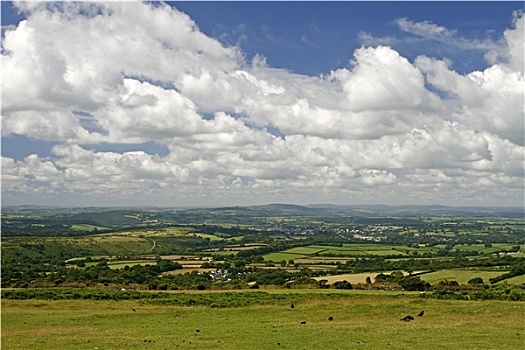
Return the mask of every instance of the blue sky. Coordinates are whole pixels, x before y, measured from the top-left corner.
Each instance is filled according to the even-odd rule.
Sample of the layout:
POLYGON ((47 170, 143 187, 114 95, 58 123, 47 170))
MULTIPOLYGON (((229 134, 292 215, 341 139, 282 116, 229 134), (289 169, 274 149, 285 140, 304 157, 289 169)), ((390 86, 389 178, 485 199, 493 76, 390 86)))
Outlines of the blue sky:
POLYGON ((339 1, 327 3, 317 1, 267 2, 198 2, 176 2, 175 6, 191 16, 197 23, 200 29, 208 35, 219 38, 230 44, 239 43, 249 58, 258 53, 263 53, 272 67, 285 68, 303 74, 325 74, 333 69, 347 65, 354 49, 362 44, 359 38, 360 32, 369 33, 377 37, 394 37, 399 39, 396 49, 406 57, 413 58, 423 52, 438 56, 454 58, 454 68, 462 72, 486 68, 486 63, 483 59, 483 53, 475 50, 465 51, 432 42, 425 43, 423 47, 403 42, 408 36, 394 24, 396 19, 405 17, 414 21, 428 21, 457 31, 458 36, 473 40, 481 40, 492 37, 496 38, 506 29, 514 11, 523 9, 523 2, 434 2, 430 1, 416 2, 377 2, 339 1))
POLYGON ((86 3, 64 5, 2 2, 3 105, 2 110, 2 204, 97 205, 143 204, 165 206, 260 204, 274 202, 305 204, 323 202, 342 204, 365 203, 403 204, 523 205, 523 2, 207 2, 137 3, 93 5, 86 3))

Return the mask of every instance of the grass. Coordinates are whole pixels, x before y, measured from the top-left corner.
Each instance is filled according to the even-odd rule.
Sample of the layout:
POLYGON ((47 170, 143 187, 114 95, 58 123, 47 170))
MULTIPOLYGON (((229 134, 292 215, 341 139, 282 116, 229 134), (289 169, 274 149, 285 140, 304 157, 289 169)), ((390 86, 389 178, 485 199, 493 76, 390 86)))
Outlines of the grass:
MULTIPOLYGON (((288 253, 301 254, 311 258, 313 255, 325 256, 356 257, 379 256, 391 256, 406 257, 415 252, 419 254, 428 253, 435 253, 445 248, 445 245, 411 247, 404 245, 374 244, 362 243, 356 244, 344 244, 341 246, 317 245, 313 245, 302 247, 298 247, 279 252, 282 253, 288 253)), ((481 254, 488 255, 503 250, 508 250, 516 244, 494 244, 493 247, 488 248, 481 244, 475 244, 471 245, 455 245, 452 250, 469 251, 477 251, 481 254)))
POLYGON ((257 349, 439 349, 521 349, 525 340, 525 331, 523 322, 524 302, 483 301, 479 302, 430 300, 415 297, 349 293, 349 298, 327 299, 312 299, 297 301, 293 310, 289 306, 289 302, 278 302, 268 305, 257 305, 239 308, 224 308, 160 306, 132 301, 83 301, 2 300, 2 347, 13 350, 52 349, 203 349, 244 350, 257 349), (399 320, 407 314, 414 316, 425 309, 425 316, 408 323, 399 320), (330 315, 334 321, 327 320, 330 315))
POLYGON ((504 271, 487 271, 472 269, 447 269, 421 275, 421 279, 432 284, 436 284, 444 280, 452 281, 452 280, 456 281, 460 284, 467 284, 470 279, 477 277, 482 277, 485 283, 489 283, 489 279, 500 275, 506 272, 504 271))
POLYGON ((271 253, 263 256, 264 260, 266 261, 279 262, 284 261, 288 262, 290 260, 300 259, 305 257, 308 255, 298 254, 286 253, 282 252, 278 252, 276 253, 271 253))
POLYGON ((243 236, 232 236, 234 237, 225 238, 225 240, 230 241, 236 242, 237 241, 243 241, 241 240, 245 237, 243 236))
POLYGON ((108 262, 108 266, 112 269, 121 269, 127 266, 131 267, 137 265, 156 265, 156 261, 154 260, 132 260, 120 261, 116 260, 118 261, 110 261, 108 262))
POLYGON ((237 250, 217 250, 219 251, 207 252, 205 253, 207 254, 221 256, 225 256, 236 255, 240 252, 237 250))
POLYGON ((297 259, 293 261, 299 264, 335 264, 339 261, 342 265, 343 264, 350 260, 355 260, 355 258, 343 258, 323 257, 305 257, 307 258, 297 259))
POLYGON ((113 232, 105 234, 107 236, 118 236, 145 237, 149 237, 153 236, 157 237, 170 236, 178 237, 179 236, 186 236, 192 233, 195 233, 193 228, 185 227, 167 227, 165 228, 152 228, 136 229, 128 231, 123 231, 113 232))
POLYGON ((403 252, 395 250, 372 250, 365 252, 373 256, 389 256, 393 255, 398 256, 407 256, 407 254, 403 252))
POLYGON ((192 233, 192 235, 206 239, 205 238, 211 239, 209 240, 211 241, 221 241, 225 239, 212 234, 198 233, 192 233))
POLYGON ((99 226, 87 224, 73 224, 71 227, 72 230, 83 231, 94 231, 95 229, 100 230, 106 229, 106 227, 99 226))
POLYGON ((503 250, 510 250, 512 247, 518 245, 516 244, 495 243, 492 247, 486 247, 482 244, 462 245, 457 245, 453 247, 453 250, 458 249, 461 251, 477 251, 481 254, 490 254, 503 250))
POLYGON ((352 250, 332 249, 328 249, 318 254, 321 256, 333 256, 356 257, 361 257, 368 256, 368 252, 364 251, 356 250, 352 250))
POLYGON ((304 255, 312 255, 320 252, 325 249, 314 247, 310 247, 306 246, 308 247, 297 247, 293 248, 283 251, 283 253, 301 254, 304 255))
POLYGON ((519 275, 521 276, 517 276, 510 278, 509 278, 497 283, 506 283, 514 285, 520 285, 525 284, 525 275, 519 275))

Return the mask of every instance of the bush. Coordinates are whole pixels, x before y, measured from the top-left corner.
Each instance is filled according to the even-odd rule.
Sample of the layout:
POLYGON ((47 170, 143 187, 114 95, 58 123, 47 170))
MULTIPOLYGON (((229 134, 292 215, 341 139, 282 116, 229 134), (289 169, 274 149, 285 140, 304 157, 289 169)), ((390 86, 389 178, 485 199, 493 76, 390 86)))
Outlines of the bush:
POLYGON ((471 279, 468 281, 468 284, 473 285, 479 285, 484 283, 483 279, 480 277, 476 277, 471 279))
POLYGON ((402 288, 407 291, 425 291, 429 289, 430 289, 430 284, 427 282, 421 280, 420 277, 408 277, 401 279, 399 283, 402 288))
POLYGON ((431 293, 426 293, 421 295, 422 297, 427 298, 447 299, 456 300, 493 300, 516 301, 525 301, 525 286, 500 285, 491 287, 488 286, 484 289, 478 291, 466 292, 468 291, 458 292, 448 289, 449 290, 438 290, 431 293))
POLYGON ((347 290, 353 289, 353 287, 350 282, 349 282, 345 280, 341 281, 338 281, 333 284, 333 288, 336 289, 349 289, 347 290))

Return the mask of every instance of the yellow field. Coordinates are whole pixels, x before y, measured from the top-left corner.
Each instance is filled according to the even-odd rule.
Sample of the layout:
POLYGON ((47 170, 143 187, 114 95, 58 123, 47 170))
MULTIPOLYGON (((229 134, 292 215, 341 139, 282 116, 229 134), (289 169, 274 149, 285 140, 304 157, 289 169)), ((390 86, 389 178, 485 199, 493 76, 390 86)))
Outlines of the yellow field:
MULTIPOLYGON (((370 277, 372 282, 374 282, 375 276, 381 272, 368 272, 370 273, 347 274, 336 275, 316 277, 314 279, 318 281, 323 280, 328 280, 327 284, 332 284, 336 282, 345 280, 353 284, 360 284, 358 283, 365 284, 367 279, 365 278, 370 277)), ((394 271, 387 271, 381 273, 389 274, 394 271)), ((409 275, 406 272, 405 275, 409 275)))

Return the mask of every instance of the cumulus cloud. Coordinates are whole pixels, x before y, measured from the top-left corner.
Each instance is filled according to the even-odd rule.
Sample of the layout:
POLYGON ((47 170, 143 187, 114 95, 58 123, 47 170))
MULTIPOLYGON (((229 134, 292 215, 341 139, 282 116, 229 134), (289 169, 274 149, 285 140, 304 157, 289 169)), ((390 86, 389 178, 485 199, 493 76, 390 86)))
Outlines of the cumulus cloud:
POLYGON ((416 110, 421 108, 426 110, 439 109, 439 99, 425 88, 423 74, 405 58, 400 56, 396 51, 388 47, 379 46, 375 48, 361 48, 354 53, 353 70, 342 69, 333 73, 334 78, 340 81, 346 98, 343 108, 355 111, 365 111, 402 110, 409 109, 416 110))
POLYGON ((524 145, 524 76, 521 72, 512 71, 502 65, 495 65, 483 71, 475 71, 467 75, 461 75, 450 70, 445 62, 425 57, 418 57, 416 64, 426 75, 428 82, 437 88, 448 93, 452 96, 450 100, 456 103, 453 114, 455 119, 476 130, 484 130, 489 131, 522 146, 524 145))
MULTIPOLYGON (((6 30, 3 46, 6 53, 3 58, 4 90, 4 110, 35 109, 67 109, 80 106, 84 110, 93 110, 105 104, 122 82, 125 75, 143 76, 160 81, 176 81, 186 74, 198 75, 204 67, 220 71, 228 71, 238 66, 242 58, 237 48, 222 46, 219 42, 204 35, 187 15, 172 9, 166 4, 156 6, 139 3, 110 3, 95 5, 87 3, 65 3, 59 4, 48 3, 43 6, 36 5, 28 11, 29 17, 18 25, 17 30, 6 30), (19 100, 24 92, 29 98, 19 100)), ((15 3, 26 8, 28 3, 15 3)))
MULTIPOLYGON (((21 3, 15 4, 28 15, 17 27, 5 27, 2 58, 3 64, 2 136, 17 134, 31 139, 51 141, 55 144, 49 157, 30 155, 21 159, 2 158, 2 193, 11 203, 32 198, 36 203, 196 205, 264 203, 277 201, 303 203, 324 202, 341 203, 370 202, 397 203, 432 203, 519 204, 523 197, 524 144, 523 139, 523 15, 519 13, 503 36, 504 44, 469 42, 470 46, 485 50, 494 59, 488 69, 461 74, 453 71, 447 61, 421 55, 411 62, 392 47, 382 45, 357 48, 349 59, 349 65, 320 76, 308 76, 270 67, 260 54, 247 63, 240 47, 226 45, 203 34, 189 16, 165 4, 137 3, 21 3), (143 144, 154 142, 169 150, 164 156, 141 152, 96 151, 92 145, 143 144)), ((421 37, 460 42, 456 31, 430 23, 401 19, 396 22, 404 31, 421 37)))
POLYGON ((524 65, 525 67, 524 57, 525 53, 523 36, 525 31, 525 18, 522 13, 514 13, 514 19, 513 24, 514 28, 508 29, 504 32, 505 41, 508 47, 508 64, 511 69, 518 72, 524 73, 524 65))

